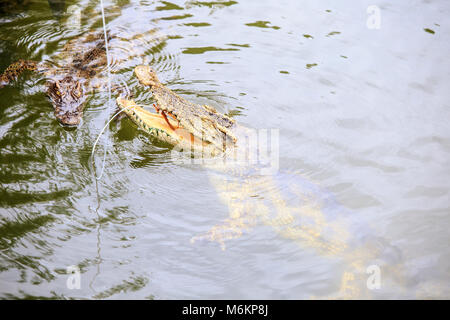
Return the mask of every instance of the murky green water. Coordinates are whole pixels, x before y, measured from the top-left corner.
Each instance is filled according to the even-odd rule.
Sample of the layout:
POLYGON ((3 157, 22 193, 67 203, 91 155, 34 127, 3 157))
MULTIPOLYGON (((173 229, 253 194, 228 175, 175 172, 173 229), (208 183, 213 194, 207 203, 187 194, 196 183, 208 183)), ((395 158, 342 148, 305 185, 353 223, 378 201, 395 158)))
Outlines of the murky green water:
MULTIPOLYGON (((330 298, 449 298, 450 159, 449 26, 450 5, 445 1, 413 1, 379 2, 380 18, 379 30, 367 27, 369 1, 340 1, 147 1, 105 0, 108 29, 129 39, 150 30, 157 31, 131 48, 122 40, 111 53, 125 60, 113 66, 113 83, 126 84, 140 103, 151 103, 151 94, 138 86, 132 68, 146 61, 156 69, 162 81, 189 100, 210 105, 235 116, 236 121, 250 128, 279 130, 279 171, 270 177, 237 176, 175 161, 169 148, 155 142, 126 118, 111 125, 95 155, 97 175, 101 169, 104 146, 108 144, 104 174, 97 184, 91 165, 91 152, 95 139, 113 112, 114 100, 108 112, 108 94, 104 91, 94 93, 87 105, 83 122, 77 130, 67 130, 59 125, 44 91, 44 79, 28 74, 0 91, 0 291, 2 298, 133 298, 146 299, 205 298, 251 298, 286 299, 330 298), (232 238, 221 241, 208 241, 208 230, 225 230, 232 225, 232 238), (72 288, 67 270, 72 265, 80 270, 80 289, 72 288), (378 290, 371 285, 380 279, 378 290), (131 58, 134 48, 139 54, 131 58)), ((12 5, 0 10, 0 70, 20 58, 42 61, 54 59, 68 40, 86 32, 102 28, 99 1, 66 1, 62 8, 51 9, 46 1, 30 0, 27 5, 12 5)))

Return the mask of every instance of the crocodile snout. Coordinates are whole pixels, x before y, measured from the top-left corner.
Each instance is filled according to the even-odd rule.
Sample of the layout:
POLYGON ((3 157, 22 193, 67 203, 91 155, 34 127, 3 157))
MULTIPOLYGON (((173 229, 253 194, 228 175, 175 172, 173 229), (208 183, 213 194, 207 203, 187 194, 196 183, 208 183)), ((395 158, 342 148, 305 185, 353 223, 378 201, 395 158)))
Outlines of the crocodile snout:
POLYGON ((82 116, 81 114, 75 114, 77 115, 72 114, 70 115, 64 115, 60 116, 56 115, 56 117, 61 124, 67 126, 77 126, 80 124, 82 116))

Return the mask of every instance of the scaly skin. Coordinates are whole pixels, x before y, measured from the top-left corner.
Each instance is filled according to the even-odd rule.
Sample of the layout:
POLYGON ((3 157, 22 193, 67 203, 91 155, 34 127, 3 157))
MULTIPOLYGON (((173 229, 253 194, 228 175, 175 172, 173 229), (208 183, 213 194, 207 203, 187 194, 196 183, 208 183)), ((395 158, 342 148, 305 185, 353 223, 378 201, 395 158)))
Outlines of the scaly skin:
POLYGON ((212 144, 195 136, 183 127, 179 126, 177 122, 169 117, 164 118, 162 115, 149 112, 136 104, 133 100, 129 100, 119 97, 116 100, 118 106, 129 118, 143 130, 158 140, 177 147, 177 151, 192 152, 203 155, 205 157, 213 157, 221 153, 221 150, 217 148, 212 144))
POLYGON ((46 84, 46 92, 54 108, 55 117, 64 125, 71 126, 76 126, 80 123, 88 93, 93 88, 90 86, 91 80, 95 78, 106 64, 106 54, 103 33, 89 33, 84 37, 78 38, 68 43, 65 47, 62 54, 63 60, 59 69, 47 63, 40 63, 33 61, 21 60, 10 65, 0 76, 0 88, 16 80, 20 74, 27 70, 36 71, 45 75, 47 79, 46 84))
POLYGON ((179 123, 184 128, 190 132, 195 136, 214 145, 219 149, 224 150, 227 145, 233 145, 237 140, 232 130, 235 123, 232 119, 225 115, 218 113, 213 107, 195 104, 184 99, 163 85, 159 80, 154 70, 148 66, 141 65, 135 68, 135 73, 140 83, 149 87, 157 103, 157 108, 172 115, 179 123))
POLYGON ((0 88, 1 88, 13 81, 23 72, 27 70, 32 71, 36 71, 37 69, 37 62, 33 61, 21 59, 7 67, 4 72, 0 75, 0 88))

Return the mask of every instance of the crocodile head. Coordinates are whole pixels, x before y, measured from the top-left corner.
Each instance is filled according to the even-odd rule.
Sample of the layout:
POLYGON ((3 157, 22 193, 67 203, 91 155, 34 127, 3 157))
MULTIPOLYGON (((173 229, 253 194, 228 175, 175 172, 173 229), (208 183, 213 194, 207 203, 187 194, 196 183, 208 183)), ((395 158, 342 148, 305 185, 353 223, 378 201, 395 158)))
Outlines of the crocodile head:
POLYGON ((120 109, 134 122, 142 129, 155 139, 176 147, 178 151, 188 152, 193 151, 202 153, 202 157, 215 156, 226 150, 224 148, 219 148, 203 137, 196 136, 196 135, 182 126, 170 117, 157 113, 151 112, 138 105, 132 100, 128 100, 119 96, 116 101, 120 109))
POLYGON ((68 126, 77 126, 80 122, 83 114, 83 110, 86 99, 86 95, 84 93, 84 87, 81 81, 71 76, 66 76, 62 80, 50 81, 49 80, 47 93, 54 108, 55 116, 61 124, 68 126))
POLYGON ((143 65, 141 65, 136 67, 134 71, 135 71, 136 76, 141 84, 147 86, 151 88, 155 86, 160 86, 161 84, 158 78, 154 69, 149 66, 143 65))
POLYGON ((172 145, 179 145, 185 147, 192 141, 199 142, 199 139, 183 128, 178 126, 176 121, 169 117, 165 117, 158 113, 151 112, 141 107, 132 100, 128 100, 119 96, 116 101, 119 108, 122 111, 134 122, 142 129, 156 139, 172 145))
POLYGON ((234 134, 235 121, 227 116, 220 113, 212 107, 205 105, 199 105, 186 100, 169 89, 160 82, 154 70, 149 66, 142 65, 136 67, 134 71, 140 83, 145 86, 149 87, 152 92, 154 100, 156 101, 156 109, 165 119, 171 130, 175 127, 170 124, 169 116, 173 119, 176 127, 183 130, 183 132, 187 132, 196 139, 201 140, 203 145, 213 145, 216 149, 223 150, 228 146, 233 145, 237 140, 234 134))

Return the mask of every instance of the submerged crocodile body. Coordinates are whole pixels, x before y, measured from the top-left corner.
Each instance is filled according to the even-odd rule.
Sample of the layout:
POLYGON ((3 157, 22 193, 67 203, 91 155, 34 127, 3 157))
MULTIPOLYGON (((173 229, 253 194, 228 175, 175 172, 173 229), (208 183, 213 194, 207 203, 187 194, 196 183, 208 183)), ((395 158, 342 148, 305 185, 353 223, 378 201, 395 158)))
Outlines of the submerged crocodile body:
MULTIPOLYGON (((216 190, 219 197, 228 207, 229 216, 224 222, 213 227, 205 234, 193 237, 191 241, 206 240, 217 242, 225 249, 225 242, 242 236, 244 232, 261 224, 271 226, 281 237, 297 242, 302 249, 311 248, 325 257, 334 257, 346 264, 336 294, 328 297, 333 298, 359 298, 372 296, 366 285, 367 275, 365 269, 376 261, 377 265, 384 267, 385 278, 390 271, 392 278, 399 278, 402 270, 398 263, 398 252, 390 245, 376 237, 367 239, 368 232, 364 233, 364 224, 355 222, 333 198, 330 194, 295 174, 263 174, 257 170, 253 170, 251 163, 244 164, 231 161, 220 161, 218 165, 208 167, 221 170, 209 170, 210 181, 216 190)), ((246 138, 250 130, 238 125, 212 108, 188 103, 160 83, 152 69, 144 66, 140 66, 135 69, 135 73, 141 84, 149 86, 157 102, 156 108, 161 114, 152 113, 137 105, 134 101, 117 97, 117 104, 128 116, 144 130, 157 139, 176 145, 181 149, 209 146, 219 151, 214 155, 243 153, 246 148, 246 138), (188 126, 207 116, 207 123, 216 123, 205 130, 200 128, 191 130, 188 126), (216 139, 225 133, 232 139, 224 137, 224 143, 229 147, 224 151, 221 145, 216 139), (167 118, 165 111, 174 115, 174 119, 167 118)))
POLYGON ((82 118, 84 106, 89 94, 92 89, 91 83, 104 69, 107 64, 104 34, 100 32, 98 33, 89 33, 84 36, 68 42, 63 49, 62 53, 51 62, 43 62, 39 63, 34 61, 21 60, 9 66, 0 76, 0 88, 15 80, 21 73, 27 70, 35 71, 44 75, 46 79, 46 93, 50 100, 54 108, 54 114, 61 124, 69 126, 77 126, 80 122, 82 118))

